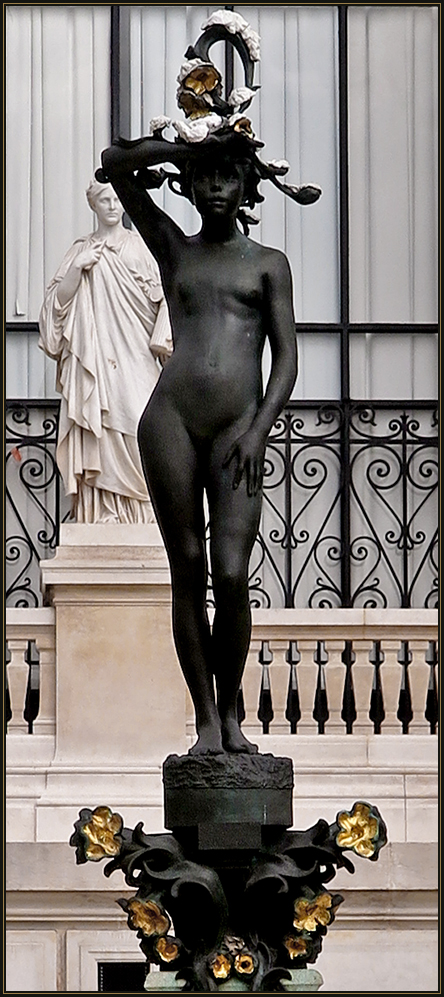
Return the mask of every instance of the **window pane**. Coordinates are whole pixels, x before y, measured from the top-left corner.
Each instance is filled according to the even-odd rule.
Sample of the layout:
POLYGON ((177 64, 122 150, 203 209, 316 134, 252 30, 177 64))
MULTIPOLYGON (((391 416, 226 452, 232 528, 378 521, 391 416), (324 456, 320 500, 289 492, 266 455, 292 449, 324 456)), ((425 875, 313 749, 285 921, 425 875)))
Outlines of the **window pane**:
POLYGON ((56 376, 56 361, 46 356, 38 346, 39 333, 32 330, 20 331, 14 330, 5 332, 5 348, 6 362, 5 367, 6 395, 7 399, 46 398, 59 398, 59 393, 55 390, 56 376))
POLYGON ((6 5, 6 161, 7 295, 7 320, 37 321, 45 289, 70 244, 91 229, 91 214, 84 193, 100 160, 100 152, 109 142, 110 94, 109 89, 110 6, 58 5, 12 5, 6 5))
POLYGON ((349 6, 349 135, 350 157, 350 285, 351 320, 355 322, 437 322, 437 245, 438 53, 437 40, 438 8, 425 5, 349 6))
POLYGON ((296 399, 319 400, 334 400, 340 398, 340 335, 329 333, 298 333, 299 374, 292 397, 296 399))
POLYGON ((352 397, 356 399, 421 399, 425 400, 437 398, 438 387, 437 378, 438 371, 437 360, 437 338, 434 334, 384 333, 353 333, 350 337, 350 376, 352 397))

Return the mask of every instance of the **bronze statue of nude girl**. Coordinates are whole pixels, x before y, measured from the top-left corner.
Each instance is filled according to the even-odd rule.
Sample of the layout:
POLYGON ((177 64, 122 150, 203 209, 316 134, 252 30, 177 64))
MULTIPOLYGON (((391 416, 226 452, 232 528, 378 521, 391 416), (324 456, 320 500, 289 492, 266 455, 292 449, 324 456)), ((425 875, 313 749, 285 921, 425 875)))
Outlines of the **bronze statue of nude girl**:
MULTIPOLYGON (((241 732, 237 717, 237 699, 250 641, 251 623, 248 584, 249 559, 259 526, 265 448, 268 435, 292 391, 297 374, 297 355, 291 272, 285 254, 250 239, 244 208, 264 199, 258 194, 258 180, 275 175, 277 170, 259 163, 256 152, 261 143, 222 120, 222 127, 199 142, 180 139, 169 143, 159 133, 132 143, 121 140, 103 152, 101 177, 109 178, 124 207, 159 264, 173 332, 174 351, 141 417, 138 436, 144 474, 170 562, 173 602, 173 632, 180 664, 193 700, 198 738, 190 753, 257 752, 241 732), (186 236, 176 223, 155 204, 146 188, 158 186, 166 178, 193 202, 203 222, 197 235, 186 236), (212 628, 206 610, 207 572, 204 509, 204 491, 209 504, 210 553, 215 612, 212 628), (261 374, 264 345, 268 337, 271 349, 271 373, 264 393, 261 374), (179 168, 179 175, 151 168, 168 162, 179 168)), ((304 191, 295 199, 308 203, 321 193, 314 186, 292 190, 304 191)), ((202 74, 211 64, 203 60, 202 74)))

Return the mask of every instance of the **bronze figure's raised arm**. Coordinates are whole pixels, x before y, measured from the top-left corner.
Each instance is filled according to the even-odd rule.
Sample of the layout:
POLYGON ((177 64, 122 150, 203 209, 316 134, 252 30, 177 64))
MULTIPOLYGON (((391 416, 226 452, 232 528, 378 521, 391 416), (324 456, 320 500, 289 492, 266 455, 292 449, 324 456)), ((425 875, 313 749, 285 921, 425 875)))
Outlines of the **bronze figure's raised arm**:
MULTIPOLYGON (((174 638, 180 663, 194 703, 198 738, 191 753, 254 752, 258 749, 243 736, 238 723, 236 705, 251 635, 248 577, 249 560, 260 520, 265 447, 270 430, 290 396, 298 372, 291 272, 285 254, 249 238, 250 209, 264 198, 258 192, 259 181, 269 179, 301 204, 317 200, 321 191, 313 185, 290 187, 277 180, 289 170, 286 162, 262 163, 256 153, 260 146, 243 111, 255 94, 250 82, 228 103, 222 100, 220 74, 208 59, 209 44, 222 38, 232 41, 224 27, 211 24, 194 49, 189 49, 179 77, 179 104, 186 113, 186 124, 175 123, 179 136, 171 143, 161 136, 168 119, 155 119, 150 137, 132 142, 120 140, 103 153, 99 179, 109 179, 124 206, 158 263, 171 320, 175 349, 140 419, 138 438, 144 472, 169 559, 172 577, 174 638), (203 222, 197 235, 188 236, 154 202, 147 190, 165 182, 193 202, 203 222), (207 496, 210 521, 210 555, 215 614, 212 628, 206 610, 207 566, 203 493, 207 496), (267 337, 271 348, 271 373, 264 392, 262 381, 262 356, 267 337), (161 164, 172 164, 179 172, 166 171, 161 164)), ((246 68, 254 60, 245 42, 235 35, 246 68)))

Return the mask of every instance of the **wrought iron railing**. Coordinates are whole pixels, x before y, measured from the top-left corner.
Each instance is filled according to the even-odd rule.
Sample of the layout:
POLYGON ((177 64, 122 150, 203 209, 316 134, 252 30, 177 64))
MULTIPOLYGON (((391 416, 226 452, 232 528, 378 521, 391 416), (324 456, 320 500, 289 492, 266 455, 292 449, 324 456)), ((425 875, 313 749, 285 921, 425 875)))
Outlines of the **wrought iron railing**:
MULTIPOLYGON (((288 405, 270 435, 266 457, 262 522, 250 565, 251 602, 254 607, 338 608, 342 606, 383 608, 436 607, 438 586, 437 561, 438 436, 436 404, 425 402, 364 402, 340 403, 295 402, 288 405)), ((61 522, 69 518, 69 508, 55 461, 59 402, 8 401, 6 424, 6 553, 7 605, 11 607, 34 607, 42 604, 39 562, 55 553, 61 522)))
POLYGON ((40 579, 40 560, 54 555, 59 538, 60 523, 70 515, 55 457, 60 403, 56 401, 14 401, 6 402, 6 606, 29 608, 36 607, 42 603, 40 579))
POLYGON ((299 403, 288 405, 269 437, 264 488, 264 512, 251 572, 251 587, 258 606, 282 605, 286 607, 415 607, 435 608, 437 596, 437 408, 428 403, 299 403))

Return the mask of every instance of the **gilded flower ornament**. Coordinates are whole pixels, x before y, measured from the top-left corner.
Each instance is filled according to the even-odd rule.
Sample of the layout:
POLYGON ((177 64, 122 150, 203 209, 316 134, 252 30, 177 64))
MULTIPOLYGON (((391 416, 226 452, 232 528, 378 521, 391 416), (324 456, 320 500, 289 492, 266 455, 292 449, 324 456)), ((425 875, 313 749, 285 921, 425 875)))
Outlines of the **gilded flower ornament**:
POLYGON ((359 801, 354 804, 351 812, 344 811, 337 814, 337 824, 340 830, 336 837, 336 842, 339 847, 353 851, 359 856, 373 860, 377 859, 380 848, 385 844, 387 839, 385 825, 377 809, 364 801, 359 801))
POLYGON ((170 936, 160 936, 154 944, 154 951, 163 963, 170 963, 176 961, 180 953, 180 947, 177 941, 170 936))
POLYGON ((216 980, 226 980, 230 976, 232 965, 231 959, 223 953, 219 952, 214 955, 209 961, 210 968, 213 975, 216 980))
POLYGON ((248 950, 237 954, 234 961, 234 968, 236 973, 241 976, 247 975, 248 976, 252 975, 255 971, 256 967, 253 956, 248 950))
POLYGON ((203 61, 199 59, 192 59, 183 64, 177 78, 179 85, 176 96, 178 105, 184 112, 187 118, 193 120, 211 114, 215 108, 213 97, 221 94, 221 76, 218 70, 212 63, 203 61))
POLYGON ((197 96, 201 96, 206 93, 210 93, 218 87, 220 87, 221 81, 221 75, 212 63, 203 63, 193 67, 185 76, 180 79, 181 74, 179 74, 179 79, 182 86, 194 92, 197 96))
POLYGON ((284 939, 284 945, 291 960, 293 960, 305 956, 307 953, 307 944, 304 938, 291 935, 287 935, 284 939))
POLYGON ((252 129, 251 120, 239 112, 237 112, 228 118, 228 125, 233 128, 234 131, 245 135, 250 138, 255 137, 252 129))
POLYGON ((122 838, 121 834, 123 825, 122 817, 106 806, 98 806, 94 811, 84 808, 79 815, 79 819, 75 824, 75 831, 70 840, 71 845, 77 846, 77 862, 96 861, 106 858, 114 858, 118 856, 122 847, 122 838))
MULTIPOLYGON (((216 72, 220 80, 220 75, 213 65, 213 64, 197 58, 187 60, 182 64, 177 77, 177 82, 182 85, 190 75, 196 73, 196 70, 199 73, 209 67, 216 72)), ((205 80, 205 72, 203 78, 205 80)))
POLYGON ((122 899, 118 901, 120 905, 128 914, 128 925, 131 929, 139 931, 147 938, 151 938, 155 936, 166 936, 171 925, 170 919, 161 906, 154 901, 150 900, 142 900, 135 897, 129 900, 122 899))
POLYGON ((326 892, 311 899, 303 897, 296 899, 294 905, 295 915, 293 924, 297 929, 312 932, 316 931, 319 925, 324 927, 330 923, 332 915, 332 895, 326 892))
POLYGON ((129 928, 136 932, 142 953, 149 962, 177 973, 176 979, 185 981, 184 991, 198 993, 241 989, 251 992, 271 993, 284 991, 283 981, 291 979, 291 970, 316 962, 343 896, 323 888, 334 877, 335 866, 354 872, 354 865, 342 854, 346 847, 355 849, 360 842, 371 846, 373 860, 387 839, 385 825, 376 807, 359 800, 349 811, 341 811, 333 824, 321 820, 306 831, 287 832, 278 850, 266 849, 252 862, 250 877, 233 898, 233 909, 215 870, 193 862, 172 834, 146 835, 141 822, 134 830, 123 827, 121 818, 108 807, 81 810, 70 844, 77 847, 76 862, 87 862, 86 849, 99 841, 103 858, 103 832, 108 830, 118 843, 110 846, 120 849, 104 869, 106 877, 119 868, 124 872, 126 883, 137 889, 135 896, 117 900, 127 916, 129 928), (200 917, 188 891, 181 886, 190 883, 205 889, 210 918, 200 917), (172 930, 172 916, 180 934, 180 924, 186 925, 186 936, 182 939, 172 930))

